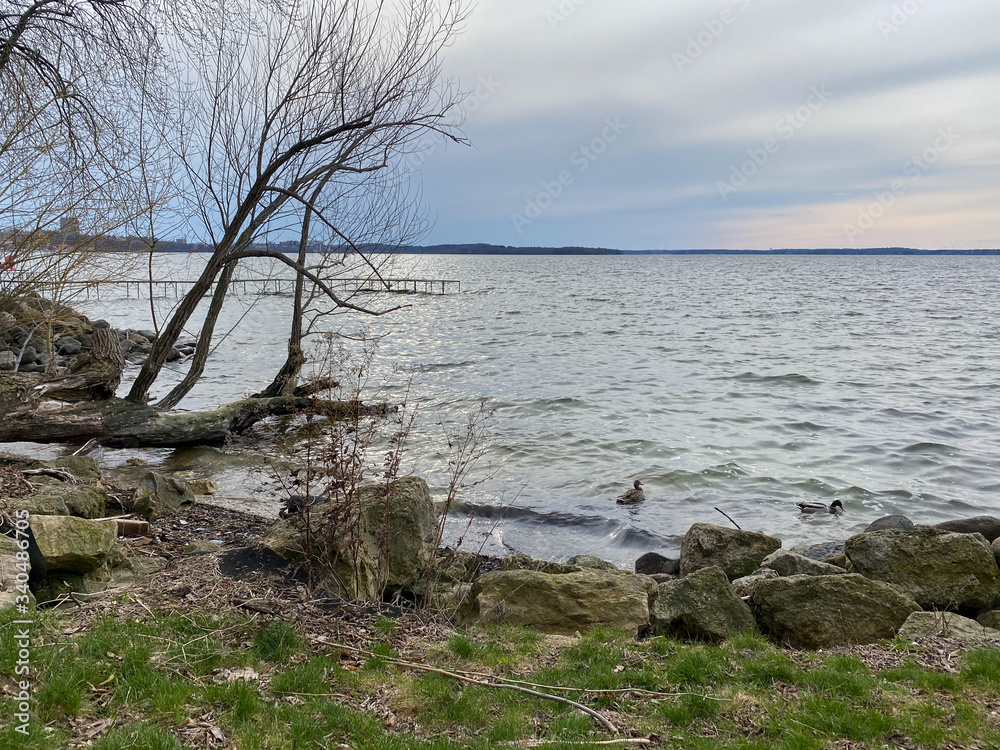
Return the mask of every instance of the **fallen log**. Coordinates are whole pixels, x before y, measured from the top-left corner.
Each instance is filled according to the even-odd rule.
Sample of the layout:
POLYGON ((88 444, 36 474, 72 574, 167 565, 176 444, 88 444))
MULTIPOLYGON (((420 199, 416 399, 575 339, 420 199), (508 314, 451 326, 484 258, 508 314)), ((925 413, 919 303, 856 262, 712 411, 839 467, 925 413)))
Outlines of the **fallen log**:
POLYGON ((309 414, 333 420, 355 417, 384 417, 390 409, 386 404, 369 404, 291 397, 245 399, 211 410, 189 412, 167 411, 117 398, 94 402, 86 402, 55 409, 53 403, 28 400, 6 414, 0 422, 0 442, 77 442, 93 438, 108 447, 175 447, 199 444, 221 444, 232 435, 241 433, 263 419, 274 416, 309 414))

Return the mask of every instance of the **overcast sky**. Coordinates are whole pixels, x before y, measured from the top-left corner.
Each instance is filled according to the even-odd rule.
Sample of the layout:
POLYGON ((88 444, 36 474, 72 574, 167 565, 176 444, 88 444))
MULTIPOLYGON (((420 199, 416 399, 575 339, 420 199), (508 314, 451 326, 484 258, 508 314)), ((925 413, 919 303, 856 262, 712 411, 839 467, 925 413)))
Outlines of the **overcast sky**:
POLYGON ((462 35, 446 55, 446 71, 470 90, 465 131, 473 146, 432 149, 421 169, 424 198, 437 222, 426 242, 601 247, 636 249, 907 246, 926 248, 1000 247, 1000 1, 982 0, 479 0, 462 35))

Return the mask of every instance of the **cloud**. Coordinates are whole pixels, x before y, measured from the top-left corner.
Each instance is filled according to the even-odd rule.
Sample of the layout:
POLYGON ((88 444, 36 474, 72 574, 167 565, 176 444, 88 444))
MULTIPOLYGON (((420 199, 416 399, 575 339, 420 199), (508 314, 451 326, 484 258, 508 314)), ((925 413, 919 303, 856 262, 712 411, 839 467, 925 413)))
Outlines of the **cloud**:
POLYGON ((634 249, 717 246, 747 247, 847 245, 842 227, 934 140, 939 129, 951 128, 961 136, 864 236, 864 245, 1000 246, 1000 220, 991 215, 1000 153, 1000 58, 995 54, 994 30, 1000 23, 1000 6, 985 0, 840 0, 833 4, 789 0, 704 0, 605 2, 592 0, 480 0, 465 33, 448 52, 445 68, 471 88, 483 76, 502 84, 467 117, 466 130, 475 147, 441 149, 423 167, 424 199, 439 218, 429 241, 601 246, 634 249), (571 181, 535 221, 519 228, 511 220, 571 163, 574 154, 600 136, 607 118, 617 118, 629 128, 571 181), (718 185, 770 139, 781 144, 737 192, 720 199, 718 185), (786 138, 780 124, 803 109, 818 86, 833 94, 786 138), (680 66, 678 54, 692 61, 680 66))

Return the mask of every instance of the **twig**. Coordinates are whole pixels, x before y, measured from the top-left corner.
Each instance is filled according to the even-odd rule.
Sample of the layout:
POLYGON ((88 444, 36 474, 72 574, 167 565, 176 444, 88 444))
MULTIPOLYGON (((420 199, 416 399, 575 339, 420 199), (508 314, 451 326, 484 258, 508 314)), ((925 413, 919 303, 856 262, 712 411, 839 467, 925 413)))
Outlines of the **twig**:
POLYGON ((500 680, 506 683, 517 684, 539 689, 572 692, 601 695, 626 694, 644 695, 659 698, 695 697, 703 699, 724 702, 725 699, 699 693, 683 692, 675 692, 669 693, 638 688, 608 689, 599 689, 556 686, 533 683, 527 681, 514 679, 506 677, 496 677, 479 673, 460 672, 460 673, 477 677, 485 677, 500 680))
POLYGON ((717 507, 714 509, 723 515, 732 522, 735 527, 739 530, 742 530, 740 526, 727 514, 723 511, 717 507))
POLYGON ((485 687, 508 689, 513 690, 537 697, 562 703, 575 708, 591 716, 609 731, 613 736, 619 734, 617 727, 601 714, 587 706, 563 697, 537 691, 518 685, 505 683, 487 682, 426 665, 375 655, 363 649, 331 642, 331 646, 360 654, 372 658, 377 658, 389 663, 406 668, 443 675, 460 681, 485 687))
POLYGON ((644 746, 653 745, 651 740, 643 738, 621 738, 619 739, 597 741, 576 741, 560 740, 556 739, 552 740, 533 740, 511 741, 503 744, 527 748, 535 748, 550 745, 589 746, 629 745, 644 746))
POLYGON ((28 475, 46 475, 54 477, 71 484, 80 483, 79 479, 67 471, 54 468, 42 468, 38 469, 31 469, 23 470, 21 474, 28 475))

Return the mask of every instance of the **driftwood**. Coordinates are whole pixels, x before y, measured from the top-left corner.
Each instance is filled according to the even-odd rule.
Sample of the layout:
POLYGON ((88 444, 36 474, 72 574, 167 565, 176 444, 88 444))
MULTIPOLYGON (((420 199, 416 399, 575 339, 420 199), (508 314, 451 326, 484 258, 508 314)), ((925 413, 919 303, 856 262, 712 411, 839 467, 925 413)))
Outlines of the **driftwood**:
POLYGON ((166 411, 116 398, 101 401, 81 403, 55 410, 46 408, 54 404, 37 401, 22 389, 22 400, 13 408, 9 408, 0 423, 0 442, 32 441, 37 442, 74 442, 95 438, 103 445, 115 447, 170 447, 199 444, 219 444, 268 417, 305 413, 317 414, 330 419, 338 419, 357 414, 364 416, 384 416, 389 410, 385 404, 367 405, 354 402, 334 402, 305 398, 284 397, 241 400, 213 410, 190 412, 166 411))

